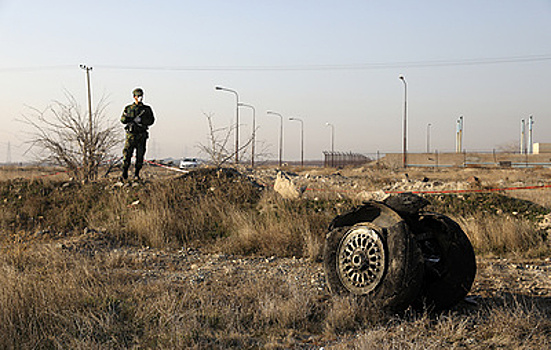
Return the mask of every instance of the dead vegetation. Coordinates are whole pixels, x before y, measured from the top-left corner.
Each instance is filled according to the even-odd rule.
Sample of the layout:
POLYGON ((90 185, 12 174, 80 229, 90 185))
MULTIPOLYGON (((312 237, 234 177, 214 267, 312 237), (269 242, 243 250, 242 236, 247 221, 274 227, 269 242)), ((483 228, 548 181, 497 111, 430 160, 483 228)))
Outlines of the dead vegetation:
MULTIPOLYGON (((380 312, 363 312, 361 300, 329 296, 318 258, 328 223, 337 214, 360 202, 356 197, 339 192, 318 194, 306 193, 307 199, 295 201, 282 200, 270 189, 233 170, 206 169, 186 175, 167 177, 162 181, 122 184, 109 180, 85 184, 69 181, 12 179, 0 182, 0 342, 2 348, 197 348, 261 348, 274 349, 295 348, 314 349, 322 347, 339 349, 548 348, 551 342, 551 289, 548 228, 538 225, 549 212, 548 190, 536 190, 530 199, 520 201, 509 195, 492 195, 429 197, 433 211, 443 211, 458 221, 469 236, 479 256, 479 273, 471 294, 478 305, 464 303, 448 313, 434 315, 421 310, 408 310, 405 315, 391 315, 380 312)), ((379 177, 374 169, 343 169, 336 177, 342 185, 351 179, 366 186, 355 190, 375 190, 403 179, 403 174, 382 170, 379 177)), ((441 181, 471 177, 472 173, 425 173, 441 181)), ((499 183, 499 174, 480 174, 481 183, 499 183)), ((535 174, 534 183, 550 177, 542 171, 535 174)), ((410 181, 422 175, 409 171, 410 181)), ((312 179, 316 168, 308 171, 312 179)), ((523 178, 515 173, 508 176, 523 178)))
POLYGON ((28 127, 29 145, 29 151, 34 151, 38 161, 47 164, 53 164, 65 167, 70 170, 73 176, 85 180, 91 180, 97 177, 100 165, 110 157, 113 149, 121 143, 120 128, 108 118, 105 111, 107 103, 103 97, 92 112, 88 115, 84 112, 73 95, 65 91, 66 101, 53 101, 51 105, 42 110, 37 108, 29 107, 30 115, 23 115, 22 120, 28 127))

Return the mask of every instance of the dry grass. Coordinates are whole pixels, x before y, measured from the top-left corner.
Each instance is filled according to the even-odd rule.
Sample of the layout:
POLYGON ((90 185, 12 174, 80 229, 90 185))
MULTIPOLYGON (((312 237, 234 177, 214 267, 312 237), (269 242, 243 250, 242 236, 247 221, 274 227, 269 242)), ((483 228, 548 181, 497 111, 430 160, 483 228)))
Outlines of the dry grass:
POLYGON ((296 202, 283 200, 270 191, 263 190, 244 177, 229 171, 207 170, 192 175, 152 182, 144 186, 114 186, 114 182, 99 182, 87 184, 68 182, 16 181, 0 182, 0 193, 4 199, 0 213, 0 229, 12 235, 33 235, 38 231, 47 231, 52 234, 78 235, 87 227, 109 232, 121 242, 154 247, 178 247, 192 245, 209 245, 210 249, 232 253, 289 256, 308 256, 315 259, 319 256, 326 227, 330 221, 339 211, 344 210, 346 201, 326 200, 296 202))
POLYGON ((280 338, 289 332, 318 332, 323 327, 324 307, 311 295, 300 292, 295 284, 283 277, 272 280, 251 280, 241 284, 232 283, 232 278, 207 284, 198 284, 191 288, 187 285, 172 283, 168 280, 146 281, 126 266, 127 260, 101 257, 88 258, 43 247, 28 247, 23 251, 5 251, 0 261, 0 342, 3 348, 110 348, 114 349, 139 348, 255 348, 263 338, 280 338))
POLYGON ((266 192, 257 204, 255 211, 243 212, 234 212, 231 216, 231 225, 234 229, 234 233, 225 239, 220 250, 240 254, 258 254, 266 256, 305 256, 315 260, 320 257, 323 247, 325 230, 331 220, 337 213, 340 207, 333 201, 320 201, 308 203, 283 200, 273 192, 266 192))
MULTIPOLYGON (((273 349, 302 348, 309 349, 316 344, 336 349, 484 349, 493 348, 516 349, 544 349, 551 345, 551 305, 547 298, 498 291, 479 300, 479 307, 464 306, 448 313, 433 315, 409 310, 405 315, 395 316, 373 311, 367 312, 359 299, 348 297, 323 298, 311 289, 302 287, 299 282, 278 274, 257 278, 239 279, 240 269, 230 271, 225 279, 214 278, 206 282, 192 284, 178 283, 169 278, 154 278, 144 279, 140 261, 133 257, 106 252, 92 256, 69 252, 44 245, 18 245, 4 247, 0 260, 0 342, 2 348, 32 349, 103 348, 115 349, 138 348, 242 349, 269 348, 273 349)), ((492 275, 490 279, 500 279, 499 275, 492 275)))
POLYGON ((396 318, 384 325, 380 325, 364 331, 356 340, 334 347, 334 349, 382 350, 391 349, 519 349, 547 349, 551 344, 551 326, 549 305, 528 297, 506 294, 498 297, 482 300, 478 311, 468 312, 454 312, 435 316, 424 313, 419 314, 413 313, 402 318, 396 318))
MULTIPOLYGON (((93 348, 99 349, 154 348, 166 349, 255 348, 279 349, 324 347, 339 349, 484 349, 488 348, 527 349, 549 348, 551 341, 551 306, 548 297, 502 290, 485 292, 477 307, 462 306, 446 314, 435 315, 411 311, 398 317, 367 309, 360 300, 348 297, 332 298, 283 273, 243 279, 240 268, 229 269, 222 277, 194 283, 173 278, 184 265, 174 267, 149 265, 146 258, 114 251, 114 246, 132 250, 145 245, 162 249, 199 247, 206 252, 255 256, 304 257, 314 262, 319 258, 327 225, 334 216, 352 205, 352 200, 336 199, 289 201, 281 199, 270 190, 261 190, 248 180, 232 172, 209 172, 177 178, 169 177, 143 185, 117 187, 111 180, 88 184, 35 180, 11 180, 0 183, 0 348, 32 349, 93 348), (86 246, 85 227, 103 232, 106 248, 91 247, 83 252, 59 248, 58 242, 82 238, 86 246)), ((433 202, 434 209, 454 217, 468 234, 478 253, 497 255, 544 256, 551 251, 547 236, 535 226, 541 208, 525 202, 482 195, 433 202), (521 208, 522 214, 512 214, 521 208)), ((372 186, 403 176, 387 169, 382 171, 345 169, 372 186)), ((547 191, 518 196, 548 208, 547 191)), ((482 174, 490 181, 497 181, 503 174, 482 174)), ((452 177, 458 174, 447 171, 434 176, 452 177)), ((503 280, 499 271, 487 281, 503 280)))
POLYGON ((541 206, 533 202, 495 193, 482 194, 436 195, 426 196, 431 202, 429 210, 449 215, 460 224, 470 240, 477 253, 482 254, 504 255, 509 254, 532 256, 545 256, 551 249, 547 228, 543 228, 539 225, 550 211, 548 207, 541 206))
POLYGON ((94 266, 93 262, 76 256, 68 257, 44 246, 37 249, 28 246, 23 249, 15 246, 15 251, 2 252, 0 279, 1 290, 0 297, 0 342, 4 348, 75 348, 101 345, 129 345, 133 334, 126 331, 133 326, 130 305, 121 299, 116 289, 127 282, 130 276, 122 276, 115 273, 108 277, 94 266))
POLYGON ((4 181, 20 179, 29 179, 31 180, 36 179, 61 181, 70 179, 70 174, 66 172, 64 168, 48 167, 32 166, 26 166, 7 165, 3 166, 0 166, 0 181, 4 181))
POLYGON ((551 188, 543 188, 545 189, 531 190, 524 190, 512 191, 507 194, 512 197, 521 199, 529 201, 548 208, 551 208, 551 188))
POLYGON ((533 222, 512 217, 503 217, 499 219, 486 215, 488 214, 480 213, 464 218, 456 218, 468 236, 476 251, 482 253, 491 253, 498 256, 508 253, 519 254, 524 254, 528 256, 545 256, 549 251, 549 244, 546 232, 538 232, 533 222))

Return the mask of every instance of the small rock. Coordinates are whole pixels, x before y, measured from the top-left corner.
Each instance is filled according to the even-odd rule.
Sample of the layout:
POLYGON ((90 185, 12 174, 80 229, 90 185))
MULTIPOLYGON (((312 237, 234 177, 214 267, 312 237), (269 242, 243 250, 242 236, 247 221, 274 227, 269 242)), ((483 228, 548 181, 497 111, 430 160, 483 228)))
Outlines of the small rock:
POLYGON ((474 176, 470 176, 466 181, 471 185, 475 185, 478 186, 480 185, 480 181, 478 177, 474 176))
POLYGON ((284 173, 280 171, 277 176, 274 186, 274 190, 280 194, 283 198, 290 199, 298 199, 302 193, 298 190, 295 186, 290 178, 284 173))

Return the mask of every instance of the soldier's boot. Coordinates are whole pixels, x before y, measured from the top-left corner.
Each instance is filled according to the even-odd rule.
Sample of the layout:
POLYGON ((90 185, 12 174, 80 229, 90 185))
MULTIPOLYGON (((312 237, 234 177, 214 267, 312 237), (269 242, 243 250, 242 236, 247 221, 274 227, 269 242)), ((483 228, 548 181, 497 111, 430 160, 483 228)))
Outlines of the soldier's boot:
POLYGON ((141 169, 136 169, 134 175, 134 180, 140 180, 140 174, 139 176, 140 170, 141 169))
POLYGON ((121 179, 123 180, 127 180, 128 178, 128 168, 123 168, 122 170, 121 179))

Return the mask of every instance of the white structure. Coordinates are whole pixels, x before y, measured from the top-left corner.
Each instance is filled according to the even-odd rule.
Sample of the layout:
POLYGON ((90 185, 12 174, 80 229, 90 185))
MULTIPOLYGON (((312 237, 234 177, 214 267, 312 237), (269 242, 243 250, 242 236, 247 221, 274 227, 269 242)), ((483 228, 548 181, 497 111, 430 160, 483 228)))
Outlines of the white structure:
POLYGON ((463 149, 463 135, 464 121, 463 116, 460 116, 457 121, 456 136, 456 153, 461 153, 463 149))
POLYGON ((551 153, 551 143, 534 143, 533 146, 533 154, 551 153))

